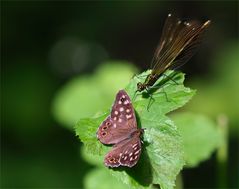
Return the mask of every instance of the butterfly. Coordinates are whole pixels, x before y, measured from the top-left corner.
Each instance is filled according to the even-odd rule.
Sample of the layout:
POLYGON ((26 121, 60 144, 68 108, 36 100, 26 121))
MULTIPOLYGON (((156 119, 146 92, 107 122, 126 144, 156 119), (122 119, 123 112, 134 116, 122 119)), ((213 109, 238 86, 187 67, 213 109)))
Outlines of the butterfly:
POLYGON ((142 92, 140 91, 147 90, 153 86, 159 78, 166 70, 171 69, 175 69, 181 66, 187 62, 193 55, 196 51, 198 46, 201 41, 202 35, 209 26, 211 21, 209 20, 203 23, 199 23, 198 21, 192 20, 188 22, 184 22, 177 18, 171 14, 169 14, 165 22, 159 44, 156 50, 151 64, 152 72, 148 75, 143 83, 137 83, 137 91, 142 92))
POLYGON ((135 114, 133 106, 129 96, 124 90, 120 90, 117 94, 110 114, 102 123, 99 127, 97 133, 97 137, 101 143, 106 144, 114 144, 112 150, 105 155, 104 162, 105 166, 110 167, 114 167, 123 166, 132 167, 137 164, 141 154, 141 141, 140 137, 144 131, 143 129, 137 128, 137 123, 135 114))

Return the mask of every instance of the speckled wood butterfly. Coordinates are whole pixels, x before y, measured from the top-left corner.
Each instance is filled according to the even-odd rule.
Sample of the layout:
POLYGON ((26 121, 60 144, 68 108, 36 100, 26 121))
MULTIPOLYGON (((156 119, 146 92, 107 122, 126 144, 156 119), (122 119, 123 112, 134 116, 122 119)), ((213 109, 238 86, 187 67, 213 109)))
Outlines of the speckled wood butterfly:
POLYGON ((97 133, 97 137, 101 143, 106 144, 114 144, 112 150, 106 154, 104 161, 105 166, 109 167, 113 167, 124 166, 133 167, 138 161, 140 157, 141 151, 141 141, 140 137, 144 130, 137 127, 137 123, 135 113, 129 95, 123 90, 121 90, 117 93, 115 101, 112 108, 111 113, 102 123, 98 129, 97 133))

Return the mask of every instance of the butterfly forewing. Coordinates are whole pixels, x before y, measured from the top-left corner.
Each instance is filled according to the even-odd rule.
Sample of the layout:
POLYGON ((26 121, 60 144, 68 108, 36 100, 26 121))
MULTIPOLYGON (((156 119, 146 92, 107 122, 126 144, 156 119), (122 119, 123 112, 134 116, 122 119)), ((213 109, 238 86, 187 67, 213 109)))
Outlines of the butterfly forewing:
POLYGON ((102 143, 107 144, 115 144, 129 137, 129 134, 133 131, 137 129, 137 126, 136 119, 133 107, 130 99, 126 92, 123 90, 121 90, 117 93, 115 101, 112 108, 111 113, 103 122, 100 126, 97 132, 97 137, 102 143))

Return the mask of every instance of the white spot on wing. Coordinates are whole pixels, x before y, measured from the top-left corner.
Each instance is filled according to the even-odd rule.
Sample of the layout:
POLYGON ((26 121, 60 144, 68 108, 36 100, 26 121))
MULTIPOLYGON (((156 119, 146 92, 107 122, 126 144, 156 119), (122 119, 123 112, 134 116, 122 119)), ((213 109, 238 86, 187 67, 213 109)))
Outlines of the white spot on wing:
POLYGON ((132 115, 130 114, 128 115, 126 115, 127 120, 128 119, 132 117, 132 115))
POLYGON ((129 101, 127 99, 124 103, 124 105, 130 104, 129 103, 129 101))
POLYGON ((140 150, 138 150, 133 154, 135 155, 139 154, 140 150))
POLYGON ((113 112, 116 114, 114 115, 118 115, 118 111, 113 112))
POLYGON ((122 101, 120 100, 119 99, 118 104, 122 104, 122 101))
POLYGON ((123 120, 119 118, 118 122, 120 122, 121 124, 122 121, 123 120))
POLYGON ((124 110, 124 108, 122 106, 119 110, 121 111, 119 112, 123 112, 124 110))
POLYGON ((118 126, 114 123, 113 126, 115 128, 118 126))

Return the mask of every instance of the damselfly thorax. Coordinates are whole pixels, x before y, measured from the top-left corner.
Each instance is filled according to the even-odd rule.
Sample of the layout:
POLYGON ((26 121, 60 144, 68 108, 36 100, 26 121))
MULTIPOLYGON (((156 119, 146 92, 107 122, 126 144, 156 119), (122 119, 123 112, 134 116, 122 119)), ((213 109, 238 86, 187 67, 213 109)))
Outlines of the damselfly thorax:
POLYGON ((147 76, 144 82, 144 83, 139 82, 138 84, 137 82, 137 91, 141 92, 142 91, 146 89, 147 87, 151 86, 155 85, 154 84, 158 79, 158 75, 154 74, 151 74, 147 75, 147 76))

